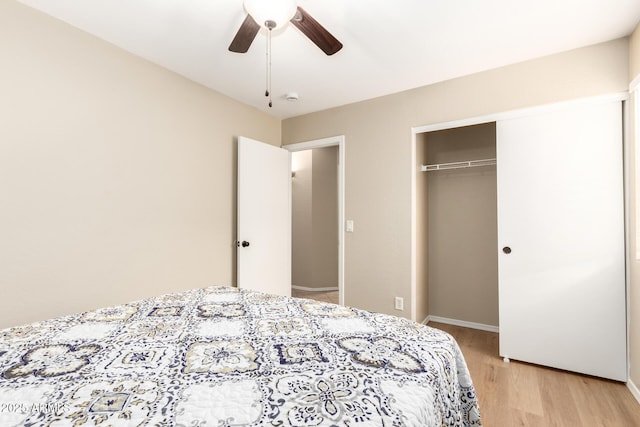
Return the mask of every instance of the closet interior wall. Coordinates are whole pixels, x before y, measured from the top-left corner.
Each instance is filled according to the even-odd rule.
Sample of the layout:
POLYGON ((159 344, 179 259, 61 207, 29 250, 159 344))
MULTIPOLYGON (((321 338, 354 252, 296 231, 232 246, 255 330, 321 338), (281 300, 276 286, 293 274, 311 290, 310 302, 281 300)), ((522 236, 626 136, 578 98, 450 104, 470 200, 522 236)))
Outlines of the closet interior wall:
MULTIPOLYGON (((458 321, 470 322, 490 326, 498 326, 497 182, 495 165, 421 172, 418 166, 417 198, 417 254, 419 261, 417 276, 420 291, 417 296, 418 307, 426 305, 428 315, 458 321)), ((496 158, 496 127, 495 122, 424 133, 418 137, 417 160, 424 164, 437 164, 496 158)))

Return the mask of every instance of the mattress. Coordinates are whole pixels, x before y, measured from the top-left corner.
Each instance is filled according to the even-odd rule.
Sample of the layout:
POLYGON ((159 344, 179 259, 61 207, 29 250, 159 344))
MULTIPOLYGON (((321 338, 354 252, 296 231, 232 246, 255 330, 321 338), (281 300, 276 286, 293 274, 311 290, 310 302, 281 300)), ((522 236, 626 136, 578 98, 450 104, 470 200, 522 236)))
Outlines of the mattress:
POLYGON ((463 356, 455 340, 447 333, 400 318, 327 303, 272 295, 230 287, 209 287, 142 300, 0 331, 0 426, 280 426, 284 427, 335 426, 481 426, 476 394, 463 356))

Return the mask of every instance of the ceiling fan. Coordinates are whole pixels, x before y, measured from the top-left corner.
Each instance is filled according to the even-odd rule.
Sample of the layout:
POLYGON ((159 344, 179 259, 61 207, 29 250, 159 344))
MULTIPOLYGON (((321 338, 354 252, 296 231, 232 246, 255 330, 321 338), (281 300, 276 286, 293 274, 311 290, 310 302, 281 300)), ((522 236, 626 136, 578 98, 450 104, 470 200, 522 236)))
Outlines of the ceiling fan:
POLYGON ((302 8, 297 6, 295 0, 244 0, 244 5, 247 15, 231 43, 228 51, 239 53, 246 53, 262 26, 270 31, 283 26, 288 22, 294 25, 327 55, 332 55, 339 51, 343 46, 336 38, 302 8))

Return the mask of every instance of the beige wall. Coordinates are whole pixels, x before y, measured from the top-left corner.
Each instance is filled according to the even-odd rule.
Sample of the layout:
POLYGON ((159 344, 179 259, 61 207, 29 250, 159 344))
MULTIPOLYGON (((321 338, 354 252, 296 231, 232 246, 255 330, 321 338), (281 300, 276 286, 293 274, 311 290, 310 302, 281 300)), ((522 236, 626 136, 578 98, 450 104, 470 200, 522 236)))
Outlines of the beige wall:
POLYGON ((313 165, 313 150, 306 150, 292 153, 292 165, 295 165, 295 176, 292 181, 292 286, 310 286, 303 283, 312 281, 312 244, 313 238, 312 225, 313 165))
POLYGON ((292 153, 296 166, 296 175, 292 183, 293 214, 292 216, 293 230, 292 285, 309 288, 338 288, 338 201, 337 188, 338 147, 326 147, 292 153))
POLYGON ((630 80, 632 80, 640 75, 640 23, 636 29, 629 38, 629 62, 630 80))
POLYGON ((421 171, 421 166, 425 164, 426 154, 426 137, 427 133, 421 133, 416 135, 415 160, 414 166, 416 171, 415 181, 416 185, 416 198, 415 202, 416 218, 415 242, 416 246, 416 296, 416 320, 420 322, 425 320, 429 314, 429 283, 428 278, 429 268, 428 245, 429 241, 428 226, 428 174, 421 171))
POLYGON ((283 121, 283 145, 337 135, 345 135, 346 179, 346 218, 354 220, 356 232, 347 234, 345 252, 345 302, 368 310, 411 316, 407 308, 401 313, 393 309, 394 296, 402 296, 408 309, 411 302, 411 127, 474 117, 537 105, 628 90, 628 39, 622 39, 455 79, 405 92, 289 119, 283 121))
MULTIPOLYGON (((633 94, 630 101, 629 122, 629 146, 628 158, 630 181, 629 192, 630 198, 629 202, 630 244, 631 261, 630 266, 631 273, 629 301, 629 322, 630 326, 629 333, 630 377, 635 386, 640 387, 640 262, 635 255, 638 250, 637 230, 639 226, 638 221, 638 202, 637 192, 640 190, 637 185, 638 167, 637 161, 638 155, 636 147, 638 143, 636 136, 639 123, 633 119, 637 116, 635 109, 636 98, 633 94)), ((630 82, 640 77, 640 24, 630 38, 629 58, 630 56, 629 78, 630 82)))
MULTIPOLYGON (((418 205, 420 198, 427 198, 428 272, 429 315, 495 326, 499 325, 498 316, 497 196, 496 165, 479 167, 425 172, 428 181, 426 194, 417 193, 418 205)), ((425 164, 433 164, 496 158, 496 122, 431 132, 425 135, 426 152, 423 158, 425 164)))
POLYGON ((0 225, 0 328, 174 291, 217 284, 232 284, 234 277, 236 135, 243 135, 280 145, 280 121, 154 65, 14 1, 0 1, 0 225))
POLYGON ((314 247, 313 260, 313 287, 338 287, 338 150, 337 146, 313 149, 313 243, 314 247))

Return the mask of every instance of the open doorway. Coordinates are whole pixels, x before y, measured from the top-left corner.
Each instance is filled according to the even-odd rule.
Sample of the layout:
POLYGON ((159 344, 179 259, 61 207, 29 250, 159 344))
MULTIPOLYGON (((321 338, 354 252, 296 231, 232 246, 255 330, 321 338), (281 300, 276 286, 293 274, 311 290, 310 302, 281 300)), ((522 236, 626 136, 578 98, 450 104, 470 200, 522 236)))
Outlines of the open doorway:
POLYGON ((332 146, 299 151, 292 153, 292 276, 292 296, 309 298, 334 303, 338 303, 338 161, 338 147, 332 146))
POLYGON ((341 225, 344 221, 343 186, 344 169, 342 137, 337 137, 286 146, 284 147, 292 152, 292 282, 292 296, 313 299, 333 303, 343 304, 344 299, 343 272, 343 229, 341 225))

